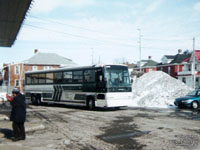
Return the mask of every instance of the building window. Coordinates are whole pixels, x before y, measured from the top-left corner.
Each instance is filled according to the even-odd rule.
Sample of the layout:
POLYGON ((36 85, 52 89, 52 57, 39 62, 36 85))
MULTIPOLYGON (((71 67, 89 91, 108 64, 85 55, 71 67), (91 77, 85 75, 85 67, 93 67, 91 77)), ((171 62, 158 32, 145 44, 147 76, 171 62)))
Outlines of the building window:
POLYGON ((182 82, 186 83, 186 80, 184 76, 182 79, 182 82))
POLYGON ((16 79, 15 82, 15 87, 19 87, 20 85, 20 80, 16 79))
POLYGON ((36 66, 32 66, 32 71, 37 71, 38 69, 38 67, 36 66))
POLYGON ((21 66, 17 65, 15 67, 15 74, 20 74, 20 67, 21 66))
POLYGON ((171 67, 169 65, 168 70, 168 74, 172 73, 171 72, 171 67))
POLYGON ((45 66, 44 65, 43 70, 47 70, 51 69, 51 66, 45 66))
POLYGON ((191 65, 188 65, 188 71, 191 71, 191 65))

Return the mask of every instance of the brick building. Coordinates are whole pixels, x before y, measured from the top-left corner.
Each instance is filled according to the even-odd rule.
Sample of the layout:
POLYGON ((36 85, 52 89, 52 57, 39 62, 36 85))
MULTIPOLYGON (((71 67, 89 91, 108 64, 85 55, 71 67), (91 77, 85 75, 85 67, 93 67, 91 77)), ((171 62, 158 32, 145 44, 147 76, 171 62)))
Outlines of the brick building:
POLYGON ((19 63, 11 64, 4 64, 3 69, 3 78, 4 86, 7 86, 9 92, 15 87, 19 87, 23 92, 24 86, 24 73, 28 71, 45 70, 56 68, 65 67, 72 67, 79 66, 71 60, 62 56, 60 56, 54 53, 42 53, 37 51, 39 50, 35 50, 34 55, 29 59, 19 63))

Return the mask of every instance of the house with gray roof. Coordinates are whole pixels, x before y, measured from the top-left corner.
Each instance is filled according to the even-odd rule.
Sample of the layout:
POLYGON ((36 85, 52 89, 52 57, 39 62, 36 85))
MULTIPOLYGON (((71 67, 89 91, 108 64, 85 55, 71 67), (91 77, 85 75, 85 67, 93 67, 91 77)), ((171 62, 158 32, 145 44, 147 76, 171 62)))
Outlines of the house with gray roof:
POLYGON ((23 92, 24 86, 23 88, 24 82, 24 76, 25 72, 30 71, 45 70, 58 68, 65 67, 69 67, 67 68, 73 67, 77 67, 78 65, 72 61, 72 60, 59 55, 55 53, 44 53, 38 52, 37 48, 34 52, 34 55, 30 58, 26 60, 19 63, 11 64, 6 64, 8 65, 4 66, 3 73, 5 78, 3 79, 7 86, 9 87, 10 91, 15 87, 19 87, 23 92))
MULTIPOLYGON (((37 52, 37 50, 34 51, 36 51, 34 56, 33 56, 29 59, 24 61, 23 63, 27 65, 42 66, 40 65, 47 66, 51 66, 68 67, 74 67, 78 66, 77 64, 72 61, 72 60, 59 55, 55 53, 45 53, 37 52)), ((41 70, 40 68, 39 70, 41 70)))
POLYGON ((159 63, 151 59, 151 57, 149 57, 149 58, 145 64, 141 67, 143 72, 146 73, 152 71, 156 71, 157 69, 157 64, 159 63))
MULTIPOLYGON (((159 63, 151 59, 151 56, 147 57, 150 59, 145 60, 141 60, 141 70, 144 74, 145 73, 152 71, 156 71, 157 69, 157 64, 159 63)), ((139 63, 140 63, 139 61, 136 68, 134 68, 134 70, 139 71, 139 63)))
POLYGON ((158 64, 157 66, 157 70, 163 71, 164 72, 175 78, 177 78, 178 72, 182 71, 183 70, 183 66, 184 66, 182 63, 182 61, 191 57, 191 53, 187 50, 182 53, 182 50, 179 49, 177 54, 173 56, 175 57, 173 58, 174 57, 170 57, 174 59, 172 60, 167 63, 163 63, 163 62, 158 64))

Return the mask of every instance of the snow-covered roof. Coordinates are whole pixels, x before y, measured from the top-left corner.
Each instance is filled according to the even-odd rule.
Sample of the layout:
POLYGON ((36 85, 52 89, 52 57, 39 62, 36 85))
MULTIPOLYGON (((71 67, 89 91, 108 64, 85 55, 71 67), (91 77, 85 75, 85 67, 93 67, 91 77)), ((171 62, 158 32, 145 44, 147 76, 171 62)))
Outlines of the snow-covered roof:
POLYGON ((54 53, 43 53, 39 52, 37 53, 29 59, 24 61, 24 64, 28 64, 41 65, 59 65, 66 66, 66 65, 70 67, 78 66, 77 64, 72 61, 72 60, 59 55, 54 53))

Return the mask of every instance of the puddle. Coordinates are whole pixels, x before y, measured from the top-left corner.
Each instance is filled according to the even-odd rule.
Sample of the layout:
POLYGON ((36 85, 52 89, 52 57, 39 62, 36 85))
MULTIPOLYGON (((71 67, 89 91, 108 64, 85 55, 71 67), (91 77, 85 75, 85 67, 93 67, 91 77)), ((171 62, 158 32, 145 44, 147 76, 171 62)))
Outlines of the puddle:
POLYGON ((102 137, 102 139, 109 142, 110 141, 119 140, 125 138, 134 137, 141 136, 145 134, 148 134, 150 132, 148 131, 136 131, 138 132, 126 133, 120 135, 116 135, 104 137, 102 137))
POLYGON ((197 110, 183 109, 177 109, 169 115, 172 117, 178 117, 187 119, 192 120, 198 120, 199 122, 200 118, 200 110, 199 109, 197 110))
POLYGON ((127 149, 127 150, 132 149, 142 150, 146 145, 144 145, 138 142, 137 141, 135 138, 136 137, 142 136, 149 133, 149 131, 141 131, 137 130, 137 126, 134 123, 133 117, 118 117, 118 120, 114 120, 109 126, 101 129, 104 131, 104 134, 96 137, 108 143, 116 145, 116 146, 118 150, 127 149))

